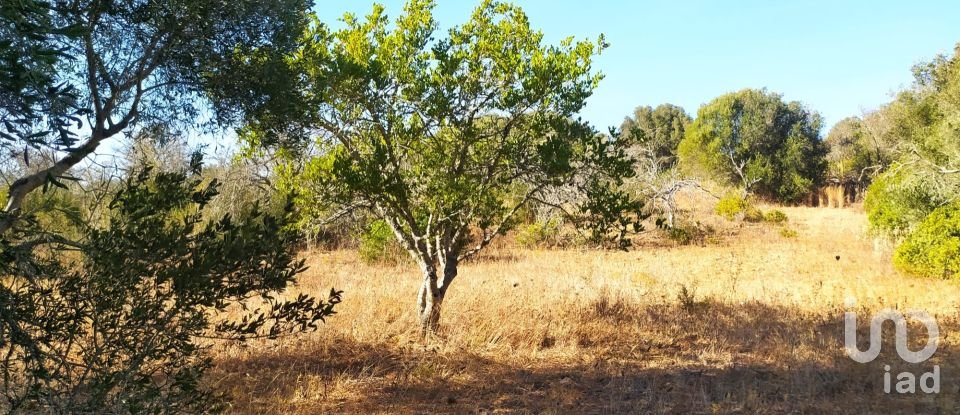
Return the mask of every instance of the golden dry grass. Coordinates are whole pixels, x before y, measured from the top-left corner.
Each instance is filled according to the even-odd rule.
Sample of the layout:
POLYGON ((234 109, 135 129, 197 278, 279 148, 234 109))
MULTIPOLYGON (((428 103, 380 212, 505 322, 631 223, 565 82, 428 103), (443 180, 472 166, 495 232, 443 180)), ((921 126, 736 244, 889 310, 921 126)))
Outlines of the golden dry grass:
MULTIPOLYGON (((344 290, 344 301, 333 318, 316 333, 247 347, 217 346, 217 366, 209 381, 226 391, 233 401, 230 414, 419 413, 483 414, 766 413, 953 413, 957 411, 960 348, 952 335, 960 325, 957 317, 960 286, 954 282, 915 279, 897 274, 864 234, 864 215, 852 209, 783 208, 797 237, 784 237, 774 225, 750 225, 726 230, 723 242, 709 246, 647 247, 629 252, 495 250, 483 259, 463 266, 445 301, 442 333, 425 343, 418 340, 412 305, 419 277, 413 266, 367 266, 351 252, 317 252, 306 254, 311 268, 303 277, 299 289, 321 295, 332 286, 344 290), (842 314, 846 296, 856 297, 861 317, 881 308, 923 309, 937 316, 941 330, 940 348, 932 360, 918 365, 900 364, 888 332, 881 357, 871 364, 857 364, 844 355, 842 314), (918 373, 940 364, 942 392, 936 395, 887 395, 882 392, 883 364, 918 373)), ((912 330, 915 350, 925 339, 923 331, 912 330)))

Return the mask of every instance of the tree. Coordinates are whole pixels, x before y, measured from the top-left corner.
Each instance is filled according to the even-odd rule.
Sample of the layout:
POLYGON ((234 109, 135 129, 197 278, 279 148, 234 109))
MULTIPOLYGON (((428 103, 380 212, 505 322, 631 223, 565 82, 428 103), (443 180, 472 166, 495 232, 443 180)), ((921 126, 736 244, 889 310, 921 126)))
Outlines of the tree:
POLYGON ((761 90, 747 89, 718 97, 699 109, 697 117, 689 127, 679 149, 680 164, 689 170, 699 170, 718 175, 723 179, 741 185, 744 194, 755 193, 763 197, 789 202, 798 201, 819 183, 826 167, 825 157, 827 150, 820 138, 821 117, 797 102, 783 102, 781 95, 761 90))
POLYGON ((203 222, 209 203, 216 197, 219 184, 202 177, 198 156, 186 167, 160 173, 148 168, 133 172, 109 199, 109 222, 104 227, 75 223, 79 237, 67 239, 65 229, 50 230, 33 218, 6 235, 18 242, 0 241, 0 273, 4 279, 0 291, 0 406, 4 413, 209 413, 220 410, 218 393, 200 382, 210 362, 205 343, 211 339, 238 340, 275 337, 313 328, 332 312, 342 293, 334 291, 326 302, 303 295, 286 300, 278 296, 305 267, 289 249, 291 235, 284 234, 285 218, 267 215, 254 206, 250 215, 235 218, 226 216, 203 222), (242 316, 235 320, 221 316, 227 309, 239 310, 242 316))
POLYGON ((915 82, 912 87, 898 93, 894 100, 874 113, 874 118, 882 118, 880 140, 884 142, 891 159, 890 166, 868 189, 865 205, 872 229, 898 239, 909 236, 924 219, 935 210, 951 204, 960 198, 960 130, 955 120, 960 116, 960 45, 952 56, 940 56, 929 62, 914 67, 915 82))
POLYGON ((621 126, 622 135, 630 140, 632 144, 628 151, 628 155, 635 159, 635 176, 628 181, 630 188, 650 203, 649 210, 664 215, 664 226, 673 227, 677 210, 676 197, 682 190, 691 188, 705 190, 698 181, 682 176, 676 167, 677 150, 691 119, 682 108, 671 104, 662 104, 657 107, 642 106, 635 109, 633 118, 627 117, 621 126))
POLYGON ((268 91, 229 70, 254 53, 266 60, 283 57, 305 28, 307 6, 302 0, 178 1, 140 0, 46 1, 24 0, 0 3, 0 149, 12 158, 2 161, 3 173, 17 173, 8 185, 0 227, 0 413, 203 413, 216 411, 216 393, 199 382, 210 361, 203 338, 241 339, 277 336, 313 328, 331 313, 341 294, 333 290, 325 302, 303 294, 286 300, 281 294, 304 268, 289 249, 294 237, 284 232, 285 215, 269 215, 252 206, 243 216, 210 215, 208 206, 218 193, 218 183, 203 176, 198 155, 182 166, 166 166, 161 173, 150 167, 127 172, 123 185, 96 190, 97 198, 77 197, 96 183, 72 177, 70 170, 93 154, 106 139, 124 136, 166 139, 202 125, 194 120, 205 106, 229 115, 236 91, 268 101, 268 91), (91 220, 81 214, 84 201, 94 203, 101 219, 91 220), (224 319, 221 313, 229 309, 242 312, 240 320, 224 319))
MULTIPOLYGON (((26 146, 40 147, 49 140, 48 134, 58 134, 61 142, 70 134, 70 127, 84 112, 76 106, 77 96, 73 86, 57 81, 57 65, 63 61, 65 53, 59 48, 55 39, 77 40, 80 31, 77 26, 62 27, 55 24, 49 3, 33 0, 0 3, 0 80, 0 132, 0 149, 14 153, 26 146)), ((29 163, 28 153, 24 151, 20 157, 25 163, 29 163)))
POLYGON ((672 165, 676 159, 677 149, 684 136, 686 127, 692 120, 682 107, 670 104, 662 104, 654 108, 646 105, 635 108, 633 117, 627 117, 621 125, 621 129, 625 135, 642 134, 642 139, 638 138, 638 141, 643 141, 645 148, 651 149, 656 157, 663 159, 663 164, 672 165))
POLYGON ((7 202, 0 220, 0 233, 6 233, 18 220, 18 211, 26 195, 47 184, 68 180, 67 171, 93 153, 103 141, 138 128, 152 128, 155 133, 175 133, 195 124, 202 103, 214 103, 221 113, 229 113, 231 92, 238 90, 263 91, 241 86, 251 83, 239 76, 230 76, 238 58, 254 52, 267 58, 291 49, 305 25, 306 4, 304 0, 260 1, 161 1, 155 0, 78 2, 63 0, 44 2, 31 0, 4 4, 0 18, 12 21, 1 29, 17 37, 0 42, 4 62, 0 68, 16 81, 4 87, 1 132, 3 148, 29 161, 30 151, 54 151, 62 155, 54 162, 14 181, 7 191, 7 202), (25 52, 26 60, 11 60, 11 56, 25 52))
POLYGON ((534 200, 583 214, 584 222, 599 237, 609 224, 617 226, 619 237, 635 223, 621 213, 638 205, 615 187, 633 170, 621 147, 628 142, 600 135, 583 122, 571 120, 602 77, 591 71, 592 58, 606 46, 603 40, 574 42, 570 37, 556 46, 544 46, 541 33, 532 29, 520 7, 484 0, 465 24, 451 28, 446 38, 434 39, 433 1, 411 0, 392 26, 379 4, 364 20, 346 14, 344 29, 333 32, 316 22, 308 32, 303 47, 290 57, 290 67, 303 74, 299 101, 309 105, 294 112, 290 123, 252 121, 243 136, 256 146, 271 143, 302 149, 304 133, 290 133, 287 125, 303 125, 315 133, 315 149, 301 174, 287 175, 305 210, 335 213, 364 209, 383 219, 422 272, 422 283, 415 304, 424 333, 438 329, 442 302, 462 263, 480 252, 497 236, 512 228, 516 213, 534 200), (584 198, 576 205, 546 199, 564 192, 575 188, 584 198))
POLYGON ((872 138, 863 120, 857 117, 848 117, 835 124, 826 137, 825 142, 830 151, 827 155, 828 171, 831 177, 846 183, 855 183, 860 193, 870 182, 888 163, 889 156, 880 143, 872 138))

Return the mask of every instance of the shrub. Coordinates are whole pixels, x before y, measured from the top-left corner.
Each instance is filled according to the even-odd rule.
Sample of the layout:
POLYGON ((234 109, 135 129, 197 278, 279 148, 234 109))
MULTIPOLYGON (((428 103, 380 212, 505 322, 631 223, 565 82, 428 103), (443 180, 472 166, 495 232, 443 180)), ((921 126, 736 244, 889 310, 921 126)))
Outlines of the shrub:
POLYGON ((732 194, 724 197, 719 200, 715 208, 715 213, 729 220, 744 220, 750 222, 761 222, 764 218, 763 212, 758 209, 747 199, 739 195, 732 194))
POLYGON ((743 213, 743 219, 748 222, 760 222, 764 221, 765 217, 764 213, 759 209, 748 203, 747 207, 743 213))
POLYGON ((210 413, 223 409, 216 392, 202 382, 203 373, 211 366, 209 339, 236 340, 276 336, 315 328, 340 300, 340 292, 333 291, 327 302, 302 294, 283 301, 279 296, 305 268, 289 249, 291 240, 282 230, 286 216, 274 217, 254 207, 243 218, 226 215, 209 222, 203 220, 205 210, 217 193, 217 182, 203 179, 197 159, 189 172, 153 172, 148 169, 132 175, 110 201, 105 225, 88 224, 77 237, 44 226, 44 221, 24 221, 0 238, 0 357, 0 413, 109 413, 113 414, 210 413), (235 321, 222 312, 229 310, 241 313, 235 321))
POLYGON ((676 226, 667 229, 667 234, 669 239, 681 245, 689 245, 692 240, 691 232, 685 227, 676 226))
POLYGON ((776 223, 778 224, 786 222, 788 219, 787 215, 781 210, 774 209, 765 213, 763 216, 763 221, 771 223, 776 223))
POLYGON ((948 278, 958 276, 960 272, 960 201, 937 209, 923 220, 920 224, 897 248, 894 255, 894 264, 900 269, 909 273, 929 277, 948 278))
POLYGON ((920 183, 912 180, 903 173, 898 174, 888 173, 878 177, 868 188, 864 204, 864 208, 867 214, 871 229, 875 232, 898 239, 909 233, 911 228, 920 222, 936 208, 940 203, 928 188, 920 183))
POLYGON ((747 210, 749 203, 746 199, 738 195, 728 195, 719 200, 715 208, 715 213, 731 221, 737 219, 741 214, 747 210))
POLYGON ((683 223, 670 227, 665 228, 666 234, 669 239, 680 245, 689 245, 695 243, 699 245, 705 244, 707 239, 716 232, 711 226, 701 224, 699 221, 694 223, 683 223))
POLYGON ((785 238, 795 238, 798 236, 798 232, 795 230, 788 228, 785 227, 780 230, 780 235, 785 238))
POLYGON ((697 290, 695 285, 690 288, 683 284, 682 284, 677 295, 677 300, 680 307, 684 312, 691 313, 699 311, 705 308, 708 304, 705 300, 697 299, 696 289, 697 290))
POLYGON ((406 253, 402 248, 396 238, 392 230, 384 220, 374 220, 366 225, 359 237, 358 253, 362 261, 369 264, 386 263, 390 263, 397 264, 408 258, 406 253))
POLYGON ((550 247, 556 247, 565 245, 565 238, 562 232, 562 221, 558 218, 552 218, 547 220, 539 220, 531 224, 520 226, 516 235, 516 241, 521 246, 528 249, 550 247))

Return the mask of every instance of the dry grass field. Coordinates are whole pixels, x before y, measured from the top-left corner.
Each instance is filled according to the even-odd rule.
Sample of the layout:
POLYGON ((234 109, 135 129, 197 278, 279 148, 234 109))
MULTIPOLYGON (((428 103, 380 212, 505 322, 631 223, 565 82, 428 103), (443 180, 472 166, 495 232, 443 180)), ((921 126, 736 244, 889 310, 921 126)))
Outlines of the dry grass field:
MULTIPOLYGON (((577 251, 528 251, 500 247, 480 260, 464 265, 444 304, 443 332, 425 342, 419 341, 412 307, 419 277, 414 266, 364 266, 352 252, 318 252, 306 254, 311 269, 303 276, 299 289, 322 294, 334 286, 346 292, 338 313, 316 333, 243 347, 216 345, 217 367, 209 380, 228 392, 233 402, 230 414, 600 414, 645 413, 707 414, 854 413, 957 413, 960 409, 960 344, 957 339, 960 286, 955 282, 917 279, 897 274, 889 264, 889 253, 879 252, 864 234, 865 217, 855 209, 784 208, 796 237, 784 236, 778 226, 767 224, 730 225, 720 240, 702 247, 647 244, 629 252, 577 251), (921 308, 937 316, 941 332, 939 350, 930 361, 915 365, 903 363, 894 351, 892 325, 885 330, 883 353, 870 364, 855 363, 843 353, 844 299, 856 297, 862 345, 866 344, 865 320, 876 310, 921 308), (897 395, 883 393, 884 364, 890 364, 895 377, 901 371, 923 372, 938 364, 942 373, 940 394, 897 395)), ((927 340, 921 326, 910 327, 914 351, 927 340)))

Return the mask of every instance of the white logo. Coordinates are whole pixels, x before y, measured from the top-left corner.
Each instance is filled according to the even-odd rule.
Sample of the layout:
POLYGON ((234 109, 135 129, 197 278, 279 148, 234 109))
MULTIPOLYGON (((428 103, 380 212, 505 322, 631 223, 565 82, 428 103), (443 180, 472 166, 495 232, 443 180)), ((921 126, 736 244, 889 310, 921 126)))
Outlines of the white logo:
MULTIPOLYGON (((921 363, 931 358, 938 348, 939 327, 935 319, 926 312, 917 310, 910 310, 905 315, 920 322, 926 327, 928 340, 926 345, 919 351, 911 351, 907 344, 908 337, 906 316, 892 309, 883 309, 873 317, 870 324, 870 332, 869 345, 866 351, 861 351, 857 345, 857 313, 849 311, 844 313, 845 338, 844 340, 846 352, 850 358, 859 363, 870 363, 878 357, 882 346, 882 324, 886 321, 892 321, 895 326, 895 340, 897 352, 901 359, 909 363, 921 363)), ((939 393, 939 366, 935 365, 932 372, 924 373, 920 378, 920 389, 926 393, 939 393)), ((898 393, 915 393, 916 387, 916 377, 911 372, 904 372, 897 375, 896 389, 898 393)), ((890 393, 890 365, 884 365, 884 392, 890 393)), ((846 303, 847 308, 853 308, 856 300, 848 299, 846 303)))

